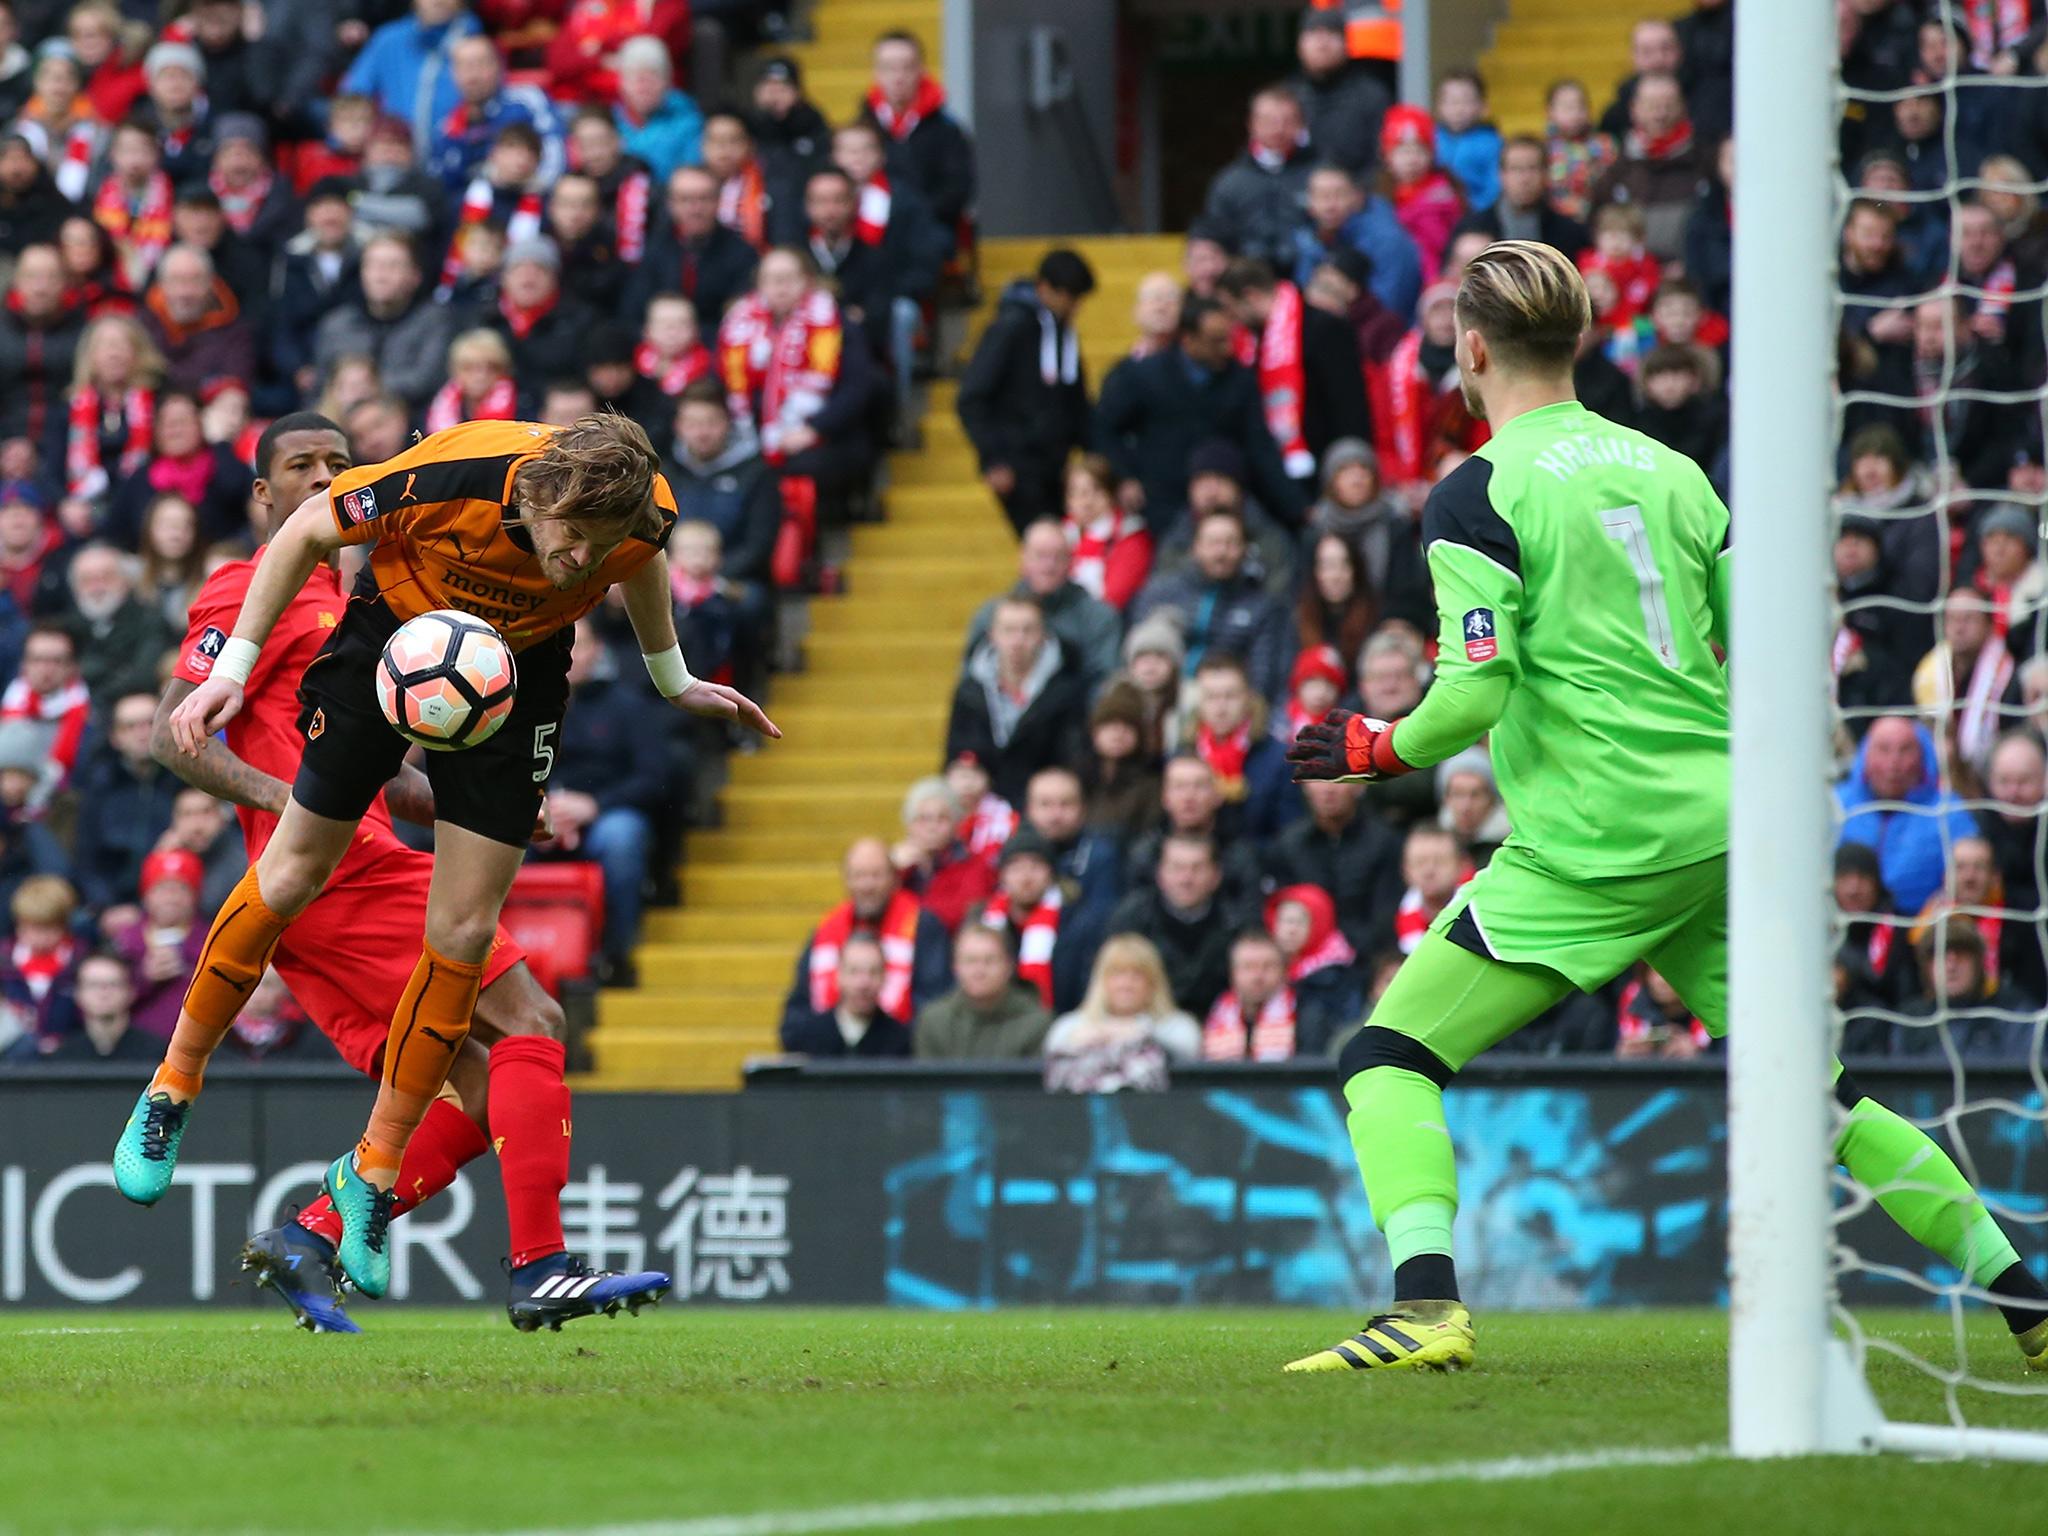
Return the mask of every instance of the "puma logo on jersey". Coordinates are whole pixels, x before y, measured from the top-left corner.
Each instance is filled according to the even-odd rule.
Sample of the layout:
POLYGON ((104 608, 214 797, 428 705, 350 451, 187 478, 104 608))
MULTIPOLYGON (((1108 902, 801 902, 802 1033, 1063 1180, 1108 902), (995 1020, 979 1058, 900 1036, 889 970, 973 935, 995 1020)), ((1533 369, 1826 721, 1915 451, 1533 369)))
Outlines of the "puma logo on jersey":
POLYGON ((408 472, 405 483, 399 498, 399 503, 403 504, 414 499, 414 488, 416 481, 416 472, 408 472))

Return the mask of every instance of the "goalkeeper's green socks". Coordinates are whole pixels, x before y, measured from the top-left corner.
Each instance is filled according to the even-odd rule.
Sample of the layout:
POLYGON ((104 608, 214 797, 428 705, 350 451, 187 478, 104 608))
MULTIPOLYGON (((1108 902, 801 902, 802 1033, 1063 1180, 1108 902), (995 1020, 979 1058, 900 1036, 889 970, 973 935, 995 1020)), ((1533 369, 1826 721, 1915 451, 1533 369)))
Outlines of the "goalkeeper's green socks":
POLYGON ((1423 1075, 1397 1067, 1377 1066, 1355 1074, 1344 1087, 1351 1109, 1347 1123, 1377 1227, 1387 1242, 1395 1268, 1395 1302, 1458 1299, 1451 1239, 1457 1196, 1454 1147, 1444 1118, 1441 1087, 1423 1075))
POLYGON ((1906 1233, 1941 1256, 1995 1298, 2013 1333, 2022 1334, 2048 1320, 2048 1293, 2023 1264, 2009 1239, 1950 1157, 1925 1132, 1854 1088, 1838 1088, 1838 1098, 1849 1102, 1849 1113, 1836 1138, 1835 1157, 1906 1233))

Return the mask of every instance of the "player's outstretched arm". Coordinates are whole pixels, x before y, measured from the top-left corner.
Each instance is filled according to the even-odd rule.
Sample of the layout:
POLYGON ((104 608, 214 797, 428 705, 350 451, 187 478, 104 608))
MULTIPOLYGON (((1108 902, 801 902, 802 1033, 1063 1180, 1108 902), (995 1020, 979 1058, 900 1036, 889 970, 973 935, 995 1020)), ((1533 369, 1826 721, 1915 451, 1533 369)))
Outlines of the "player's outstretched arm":
POLYGON ((152 727, 151 756, 185 783, 238 806, 282 815, 289 797, 289 784, 248 764, 216 737, 204 737, 197 754, 188 754, 177 745, 171 729, 172 714, 199 686, 180 678, 173 678, 163 690, 152 727))
POLYGON ((650 674, 658 690, 676 707, 698 715, 737 720, 765 736, 779 740, 782 734, 757 703, 735 689, 692 677, 683 660, 675 627, 665 552, 645 563, 621 584, 627 613, 650 674))
POLYGON ((217 659, 212 674, 173 710, 170 723, 174 744, 187 755, 198 755, 204 742, 240 710, 245 684, 261 649, 285 608, 302 588, 316 566, 342 547, 342 537, 324 491, 306 499, 265 546, 247 591, 234 632, 217 659))

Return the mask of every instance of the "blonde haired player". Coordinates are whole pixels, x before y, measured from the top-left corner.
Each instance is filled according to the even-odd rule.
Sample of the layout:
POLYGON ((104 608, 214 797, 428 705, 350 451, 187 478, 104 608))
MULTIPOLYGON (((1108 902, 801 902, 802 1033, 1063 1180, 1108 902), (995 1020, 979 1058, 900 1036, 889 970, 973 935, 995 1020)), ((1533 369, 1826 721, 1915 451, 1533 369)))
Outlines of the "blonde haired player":
MULTIPOLYGON (((1301 731, 1289 753, 1297 779, 1383 779, 1446 761, 1485 736, 1514 831, 1489 865, 1446 905, 1341 1057, 1351 1132, 1374 1217, 1394 1262, 1394 1304, 1349 1338, 1290 1364, 1289 1371, 1461 1368, 1474 1360, 1475 1329, 1457 1290, 1452 1241, 1457 1192, 1454 1146, 1444 1121, 1443 1090, 1468 1061, 1562 999, 1647 959, 1717 1037, 1726 1030, 1728 742, 1727 644, 1729 515, 1697 465, 1643 434, 1603 420, 1576 401, 1571 370, 1591 309, 1578 270, 1551 246, 1505 240, 1474 257, 1455 296, 1456 354, 1468 407, 1493 426, 1492 440, 1433 489, 1424 511, 1423 537, 1440 611, 1439 674, 1415 713, 1391 724, 1341 710, 1301 731)), ((1837 1156, 1903 1228, 1995 1296, 2029 1366, 2048 1369, 2048 1297, 1952 1161, 1924 1134, 1839 1074, 1837 1156)))
MULTIPOLYGON (((372 1298, 389 1287, 388 1231, 400 1158, 468 1033, 485 961, 553 768, 574 623, 617 584, 656 688, 682 710, 739 719, 770 737, 780 733, 750 699, 690 676, 675 635, 663 543, 675 521, 675 503, 644 432, 625 417, 596 414, 559 429, 521 422, 467 423, 435 434, 386 463, 346 470, 287 519, 263 552, 234 625, 209 673, 171 716, 176 747, 192 755, 241 708, 244 684, 280 616, 317 566, 348 543, 370 547, 370 563, 328 645, 307 668, 300 688, 305 752, 275 835, 222 906, 206 941, 165 1059, 124 1129, 113 1158, 116 1184, 129 1199, 151 1205, 166 1191, 208 1059, 265 969, 281 934, 320 891, 357 836, 357 826, 408 748, 385 720, 374 697, 374 673, 385 642, 407 618, 455 607, 491 621, 519 657, 519 695, 503 728, 475 748, 429 755, 437 843, 421 954, 391 1020, 378 1095, 361 1142, 329 1167, 323 1186, 343 1219, 337 1259, 350 1281, 372 1298)), ((345 947, 348 933, 322 937, 345 947)))

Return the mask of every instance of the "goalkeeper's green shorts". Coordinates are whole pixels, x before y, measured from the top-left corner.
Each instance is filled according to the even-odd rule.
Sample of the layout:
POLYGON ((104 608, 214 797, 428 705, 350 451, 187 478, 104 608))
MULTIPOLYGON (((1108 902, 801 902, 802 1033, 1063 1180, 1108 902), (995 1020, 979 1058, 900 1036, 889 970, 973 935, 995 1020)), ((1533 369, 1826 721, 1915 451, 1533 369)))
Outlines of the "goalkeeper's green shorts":
POLYGON ((1650 962, 1716 1037, 1725 1032, 1727 1007, 1727 870, 1725 854, 1674 870, 1593 880, 1563 877, 1526 849, 1507 846, 1453 898, 1374 1008, 1370 1023, 1416 1038, 1454 1070, 1520 1028, 1575 989, 1597 989, 1642 959, 1650 962))

